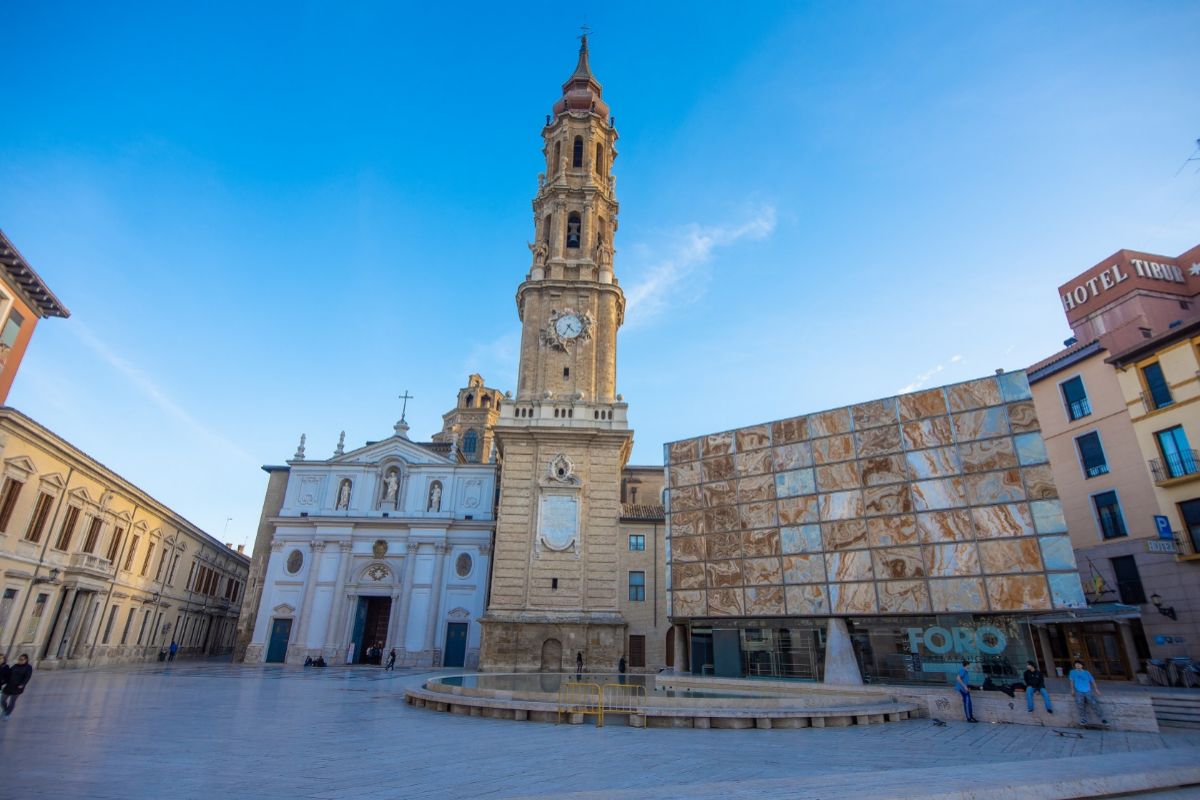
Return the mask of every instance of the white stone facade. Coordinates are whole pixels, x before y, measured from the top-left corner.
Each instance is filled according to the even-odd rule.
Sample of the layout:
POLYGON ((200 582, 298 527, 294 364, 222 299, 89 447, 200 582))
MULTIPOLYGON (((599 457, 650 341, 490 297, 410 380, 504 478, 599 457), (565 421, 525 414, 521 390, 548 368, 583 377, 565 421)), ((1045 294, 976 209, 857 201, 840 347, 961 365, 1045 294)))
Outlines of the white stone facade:
POLYGON ((327 663, 345 663, 353 643, 353 661, 360 664, 368 648, 380 642, 383 658, 395 647, 399 666, 477 666, 480 632, 477 620, 485 609, 494 528, 495 464, 460 464, 453 453, 409 441, 402 423, 391 438, 321 461, 298 459, 288 462, 289 473, 281 507, 270 521, 274 528, 253 634, 244 656, 248 662, 281 661, 303 663, 307 657, 323 656, 327 663))

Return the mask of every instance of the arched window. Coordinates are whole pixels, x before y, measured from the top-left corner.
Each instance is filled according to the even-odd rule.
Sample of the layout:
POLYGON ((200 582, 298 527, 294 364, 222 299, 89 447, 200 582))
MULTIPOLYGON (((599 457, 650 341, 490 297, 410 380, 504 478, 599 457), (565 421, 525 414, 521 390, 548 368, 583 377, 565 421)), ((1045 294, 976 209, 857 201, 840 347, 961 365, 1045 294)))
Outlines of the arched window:
POLYGON ((469 394, 466 398, 465 404, 466 408, 472 408, 474 404, 474 394, 469 394))
POLYGON ((482 408, 491 408, 491 397, 486 395, 482 398, 482 408))
POLYGON ((575 168, 579 168, 583 166, 583 140, 581 136, 576 136, 574 142, 573 148, 572 165, 575 168))
POLYGON ((544 217, 543 226, 543 240, 548 245, 550 241, 552 224, 552 215, 548 214, 544 217))
POLYGON ((561 163, 561 142, 555 142, 554 151, 554 158, 553 162, 550 166, 550 172, 552 175, 557 174, 561 163))
POLYGON ((581 245, 581 215, 577 212, 571 212, 568 217, 567 232, 567 241, 566 246, 569 248, 579 248, 581 245))
POLYGON ((478 451, 478 433, 473 429, 469 429, 464 436, 462 449, 465 456, 472 456, 478 451))
POLYGON ((594 171, 599 175, 603 175, 604 171, 603 146, 599 143, 597 143, 595 149, 594 171))

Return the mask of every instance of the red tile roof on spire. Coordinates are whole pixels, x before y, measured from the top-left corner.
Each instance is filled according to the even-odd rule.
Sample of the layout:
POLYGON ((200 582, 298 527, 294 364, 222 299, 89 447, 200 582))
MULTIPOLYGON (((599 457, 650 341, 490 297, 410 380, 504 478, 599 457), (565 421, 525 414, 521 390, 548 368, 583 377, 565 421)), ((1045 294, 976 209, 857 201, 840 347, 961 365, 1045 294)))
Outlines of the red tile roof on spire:
POLYGON ((609 108, 601 98, 603 89, 590 70, 587 35, 581 37, 579 57, 575 70, 562 87, 563 95, 554 105, 553 110, 556 116, 568 111, 590 111, 607 119, 609 108))

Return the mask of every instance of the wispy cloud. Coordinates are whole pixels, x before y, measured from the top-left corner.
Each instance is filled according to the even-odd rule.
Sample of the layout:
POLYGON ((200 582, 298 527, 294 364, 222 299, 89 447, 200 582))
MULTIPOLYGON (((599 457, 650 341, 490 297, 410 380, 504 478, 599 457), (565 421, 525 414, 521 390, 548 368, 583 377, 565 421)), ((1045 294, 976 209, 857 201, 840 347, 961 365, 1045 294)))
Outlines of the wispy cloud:
POLYGON ((480 373, 488 382, 489 386, 503 388, 506 381, 513 381, 518 372, 520 341, 521 333, 520 329, 512 329, 505 333, 473 346, 465 360, 464 371, 468 373, 480 373))
POLYGON ((955 354, 945 362, 937 364, 929 369, 917 375, 912 382, 898 389, 896 394, 903 394, 915 391, 923 387, 932 379, 940 373, 943 372, 948 364, 954 364, 962 360, 963 357, 959 354, 955 354))
POLYGON ((691 280, 703 266, 712 260, 715 248, 728 246, 743 240, 760 240, 773 233, 776 223, 776 209, 770 205, 762 205, 755 209, 748 219, 740 224, 709 226, 691 223, 672 234, 664 246, 665 253, 652 255, 650 259, 652 265, 639 280, 626 288, 627 320, 645 323, 670 305, 693 300, 702 293, 702 282, 691 280))
POLYGON ((88 327, 79 321, 74 321, 69 328, 83 344, 119 373, 134 388, 161 410, 216 446, 252 465, 258 465, 258 461, 246 451, 222 435, 212 430, 173 400, 150 376, 118 354, 104 342, 92 333, 88 327))

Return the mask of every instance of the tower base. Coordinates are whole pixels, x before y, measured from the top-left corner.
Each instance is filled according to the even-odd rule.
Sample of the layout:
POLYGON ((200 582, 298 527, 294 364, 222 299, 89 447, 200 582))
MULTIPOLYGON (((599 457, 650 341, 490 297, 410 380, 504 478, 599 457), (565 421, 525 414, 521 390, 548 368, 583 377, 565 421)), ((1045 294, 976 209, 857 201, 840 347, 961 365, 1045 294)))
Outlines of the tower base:
POLYGON ((584 613, 554 614, 509 613, 490 611, 479 620, 482 627, 482 641, 480 653, 480 669, 486 671, 519 672, 575 672, 577 668, 577 654, 582 654, 585 672, 612 674, 617 672, 619 658, 624 655, 626 623, 619 613, 588 614, 584 613))

